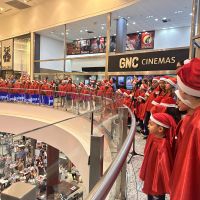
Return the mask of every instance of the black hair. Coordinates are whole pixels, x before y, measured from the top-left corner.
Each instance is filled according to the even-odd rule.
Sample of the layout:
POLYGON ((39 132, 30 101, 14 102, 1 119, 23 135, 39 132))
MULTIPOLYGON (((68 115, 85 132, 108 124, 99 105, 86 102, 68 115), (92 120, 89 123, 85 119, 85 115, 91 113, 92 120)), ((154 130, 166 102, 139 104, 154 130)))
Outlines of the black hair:
POLYGON ((166 112, 167 113, 171 115, 174 119, 176 122, 177 124, 181 119, 181 113, 178 108, 171 107, 167 107, 166 112))

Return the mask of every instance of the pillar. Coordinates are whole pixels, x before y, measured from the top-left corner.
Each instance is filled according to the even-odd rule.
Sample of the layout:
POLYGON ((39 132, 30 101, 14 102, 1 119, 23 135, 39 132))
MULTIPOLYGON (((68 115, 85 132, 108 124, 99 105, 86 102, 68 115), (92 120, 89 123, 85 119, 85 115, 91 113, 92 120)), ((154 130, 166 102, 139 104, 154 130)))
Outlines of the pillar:
POLYGON ((127 20, 124 18, 121 18, 117 19, 116 37, 116 53, 122 53, 126 51, 126 45, 127 29, 127 20))
POLYGON ((48 144, 47 151, 47 197, 51 194, 55 193, 54 192, 54 187, 56 187, 59 182, 59 150, 49 145, 48 144))
POLYGON ((99 180, 102 177, 103 173, 103 161, 104 143, 104 135, 100 136, 93 136, 92 134, 91 139, 90 156, 90 164, 89 181, 89 191, 91 191, 95 185, 99 180))

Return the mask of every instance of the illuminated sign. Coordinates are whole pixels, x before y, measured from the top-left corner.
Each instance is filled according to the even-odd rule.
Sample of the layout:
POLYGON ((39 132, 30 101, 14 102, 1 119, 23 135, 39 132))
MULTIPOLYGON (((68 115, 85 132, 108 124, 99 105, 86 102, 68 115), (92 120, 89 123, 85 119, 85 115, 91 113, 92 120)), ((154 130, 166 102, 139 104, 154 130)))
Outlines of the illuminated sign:
POLYGON ((109 56, 109 66, 108 71, 110 72, 131 71, 146 71, 167 70, 175 70, 177 62, 181 61, 182 60, 188 59, 189 53, 189 49, 173 49, 175 50, 156 51, 143 53, 129 54, 124 54, 112 56, 109 56))

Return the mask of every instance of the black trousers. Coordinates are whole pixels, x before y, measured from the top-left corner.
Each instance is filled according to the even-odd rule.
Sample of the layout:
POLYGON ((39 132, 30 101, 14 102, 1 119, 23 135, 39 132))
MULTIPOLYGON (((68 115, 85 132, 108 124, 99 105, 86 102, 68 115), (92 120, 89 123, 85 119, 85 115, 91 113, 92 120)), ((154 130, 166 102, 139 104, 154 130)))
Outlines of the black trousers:
POLYGON ((165 195, 161 195, 157 196, 148 195, 148 198, 146 199, 151 200, 165 200, 165 195))

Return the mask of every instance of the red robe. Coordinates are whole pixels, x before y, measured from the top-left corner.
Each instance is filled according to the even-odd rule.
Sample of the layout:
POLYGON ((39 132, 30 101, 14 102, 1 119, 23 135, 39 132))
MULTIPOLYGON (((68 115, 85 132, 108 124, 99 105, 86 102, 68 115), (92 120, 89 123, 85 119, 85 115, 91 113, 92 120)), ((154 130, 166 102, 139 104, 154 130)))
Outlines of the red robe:
POLYGON ((153 135, 155 134, 150 134, 147 140, 147 141, 144 152, 144 158, 141 169, 140 170, 140 178, 144 181, 143 192, 150 195, 162 195, 170 192, 170 189, 169 182, 172 170, 173 164, 173 158, 171 149, 169 141, 165 138, 158 138, 153 135))
POLYGON ((171 200, 199 200, 200 198, 200 171, 199 173, 200 167, 200 121, 199 123, 200 117, 200 107, 198 107, 191 116, 189 122, 185 127, 183 134, 183 137, 179 144, 174 166, 171 179, 171 200))

